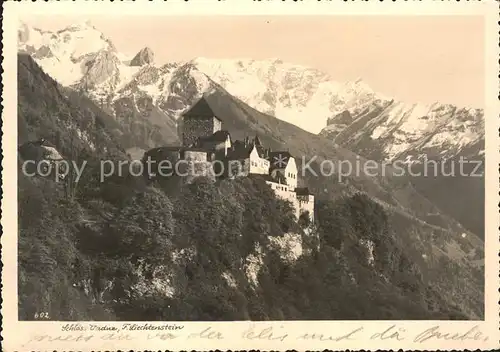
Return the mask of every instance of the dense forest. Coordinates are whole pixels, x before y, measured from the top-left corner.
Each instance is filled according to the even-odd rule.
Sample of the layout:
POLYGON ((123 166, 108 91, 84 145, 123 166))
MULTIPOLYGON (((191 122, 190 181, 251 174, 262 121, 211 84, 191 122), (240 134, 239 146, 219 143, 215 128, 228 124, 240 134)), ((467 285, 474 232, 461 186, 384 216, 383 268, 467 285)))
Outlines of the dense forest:
POLYGON ((214 182, 200 177, 172 197, 158 185, 145 185, 138 181, 129 179, 103 185, 95 197, 70 199, 49 179, 21 179, 19 256, 20 319, 32 319, 41 306, 54 319, 66 320, 105 319, 136 320, 203 320, 360 319, 437 319, 464 318, 459 312, 446 304, 422 280, 417 267, 411 263, 389 227, 384 209, 362 194, 318 205, 318 227, 304 228, 297 223, 289 204, 276 198, 264 181, 250 178, 214 182), (300 246, 300 254, 293 256, 288 243, 300 246), (123 197, 107 197, 108 185, 116 196, 118 186, 123 197), (373 243, 371 251, 362 241, 373 243))
MULTIPOLYGON (((481 314, 481 296, 472 305, 467 294, 450 291, 453 299, 444 296, 453 279, 466 281, 478 291, 483 290, 467 276, 480 277, 480 269, 468 269, 452 277, 446 271, 447 282, 416 260, 415 247, 407 241, 431 243, 431 236, 439 233, 424 233, 419 223, 383 206, 366 192, 353 192, 333 197, 318 197, 314 224, 303 218, 296 220, 290 204, 278 198, 264 181, 258 178, 243 178, 215 181, 201 177, 188 184, 174 179, 152 181, 126 173, 99 181, 100 160, 127 161, 127 156, 120 144, 128 136, 114 120, 87 99, 67 92, 39 69, 30 57, 19 56, 18 118, 19 138, 18 209, 19 319, 32 320, 39 311, 47 312, 53 320, 214 320, 351 319, 466 319, 481 314), (50 177, 27 176, 21 172, 23 161, 44 159, 44 147, 31 143, 42 138, 67 160, 87 164, 78 183, 71 177, 57 181, 50 177)), ((442 267, 461 269, 442 255, 442 267)), ((447 232, 435 242, 444 241, 447 232)), ((324 185, 315 179, 317 187, 324 185)))

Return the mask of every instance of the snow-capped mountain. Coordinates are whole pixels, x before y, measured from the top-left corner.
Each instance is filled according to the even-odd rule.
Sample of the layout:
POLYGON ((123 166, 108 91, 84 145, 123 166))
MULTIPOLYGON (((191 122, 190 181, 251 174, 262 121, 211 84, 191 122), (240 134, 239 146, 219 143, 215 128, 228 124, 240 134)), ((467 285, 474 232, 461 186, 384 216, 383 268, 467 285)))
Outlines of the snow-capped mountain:
POLYGON ((89 23, 82 23, 53 32, 32 28, 23 23, 19 31, 19 50, 29 52, 45 71, 62 84, 85 92, 103 108, 114 115, 120 123, 130 125, 131 130, 138 121, 146 120, 150 127, 143 132, 142 147, 164 144, 165 133, 157 133, 158 128, 175 125, 178 117, 203 93, 220 87, 257 110, 293 124, 312 133, 317 133, 364 156, 380 160, 408 159, 418 157, 424 153, 447 158, 463 153, 480 156, 484 148, 484 122, 483 111, 479 109, 465 109, 438 103, 427 105, 398 102, 377 93, 361 80, 344 83, 336 82, 326 74, 315 69, 286 63, 278 59, 261 60, 241 59, 222 60, 218 59, 196 58, 187 62, 155 63, 154 54, 150 48, 140 49, 136 55, 128 57, 120 53, 106 37, 89 23))
POLYGON ((19 49, 32 55, 47 73, 56 79, 61 85, 70 86, 78 83, 85 79, 95 78, 94 84, 99 84, 106 80, 110 75, 114 74, 118 64, 118 53, 114 45, 89 23, 85 22, 67 27, 56 32, 46 31, 22 24, 18 32, 18 39, 19 49))
POLYGON ((192 61, 197 68, 223 87, 229 92, 254 108, 260 111, 294 124, 312 133, 318 133, 325 126, 327 118, 348 109, 355 111, 360 111, 370 104, 383 101, 383 97, 377 96, 375 92, 360 79, 353 82, 341 83, 334 81, 326 74, 316 69, 285 63, 279 59, 272 59, 259 61, 250 59, 238 60, 217 60, 202 58, 197 58, 192 61))
POLYGON ((484 119, 483 110, 470 108, 459 108, 455 106, 436 103, 428 105, 414 104, 410 105, 391 100, 381 105, 373 105, 359 113, 354 113, 348 110, 329 119, 327 127, 321 131, 321 135, 331 139, 336 143, 346 147, 364 156, 378 160, 391 160, 400 159, 409 161, 424 157, 438 159, 447 159, 462 155, 468 157, 481 156, 484 151, 484 119))

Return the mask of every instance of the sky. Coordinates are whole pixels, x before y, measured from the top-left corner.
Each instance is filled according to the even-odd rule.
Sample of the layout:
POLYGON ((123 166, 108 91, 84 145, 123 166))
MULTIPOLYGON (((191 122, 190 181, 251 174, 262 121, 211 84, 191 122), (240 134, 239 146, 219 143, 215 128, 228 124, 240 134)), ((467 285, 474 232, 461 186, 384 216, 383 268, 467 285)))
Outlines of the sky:
POLYGON ((484 23, 480 16, 286 16, 161 16, 125 17, 120 15, 75 17, 53 15, 22 18, 28 24, 47 30, 57 30, 74 23, 88 20, 115 44, 119 51, 132 55, 147 45, 153 50, 156 62, 161 64, 171 61, 189 60, 196 57, 219 58, 249 58, 256 59, 279 58, 286 62, 313 67, 328 73, 334 80, 342 82, 361 78, 376 91, 399 100, 414 103, 428 103, 439 102, 480 108, 484 108, 484 23))

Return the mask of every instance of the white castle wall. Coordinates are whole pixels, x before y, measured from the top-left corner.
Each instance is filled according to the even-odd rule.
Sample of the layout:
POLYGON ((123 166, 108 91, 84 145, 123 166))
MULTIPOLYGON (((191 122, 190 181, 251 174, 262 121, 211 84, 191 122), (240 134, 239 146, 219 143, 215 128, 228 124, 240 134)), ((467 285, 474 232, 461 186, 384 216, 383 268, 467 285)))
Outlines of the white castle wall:
POLYGON ((313 195, 310 195, 306 196, 297 196, 298 205, 299 211, 299 215, 307 211, 309 212, 309 214, 311 222, 314 222, 314 197, 313 195))
POLYGON ((269 174, 269 170, 270 164, 268 160, 261 158, 260 157, 256 148, 254 147, 252 151, 249 156, 249 173, 254 174, 261 174, 265 175, 269 174))
POLYGON ((270 185, 277 197, 289 201, 293 206, 295 211, 295 215, 297 220, 301 214, 309 210, 309 214, 311 222, 314 222, 314 195, 302 196, 297 196, 295 192, 291 191, 289 186, 276 183, 268 181, 265 182, 270 185))
POLYGON ((288 186, 283 184, 279 184, 274 182, 268 181, 265 182, 270 185, 271 189, 279 196, 282 198, 287 199, 289 198, 291 193, 295 196, 295 193, 291 192, 290 191, 288 186))

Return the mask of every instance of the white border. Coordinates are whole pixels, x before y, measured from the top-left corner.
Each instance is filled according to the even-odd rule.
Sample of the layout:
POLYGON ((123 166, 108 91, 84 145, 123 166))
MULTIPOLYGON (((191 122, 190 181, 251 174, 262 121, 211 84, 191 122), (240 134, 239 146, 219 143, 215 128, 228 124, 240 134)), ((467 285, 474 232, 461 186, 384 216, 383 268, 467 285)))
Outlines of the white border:
MULTIPOLYGON (((3 151, 2 254, 3 342, 6 351, 17 350, 166 350, 227 350, 256 349, 267 350, 380 349, 442 350, 459 349, 492 349, 500 347, 498 294, 499 282, 499 252, 498 179, 499 151, 498 147, 499 107, 498 61, 499 55, 499 7, 493 0, 464 2, 446 1, 353 1, 321 1, 307 0, 296 2, 290 1, 214 0, 164 1, 106 2, 4 2, 3 43, 3 85, 3 130, 2 145, 3 151), (16 63, 17 17, 18 13, 45 14, 105 14, 109 16, 134 15, 162 16, 167 15, 348 15, 479 15, 485 17, 486 103, 485 109, 486 123, 486 216, 485 253, 486 280, 485 285, 485 321, 451 322, 435 321, 340 321, 232 322, 177 322, 184 327, 175 339, 147 338, 155 332, 128 332, 128 339, 107 339, 107 333, 86 331, 83 335, 94 335, 89 341, 84 341, 78 332, 63 333, 59 322, 18 322, 17 317, 17 191, 16 161, 17 145, 16 63), (298 336, 306 332, 339 337, 360 327, 362 331, 347 339, 337 341, 299 340, 298 336), (437 325, 441 332, 450 334, 448 339, 432 339, 422 343, 415 342, 414 338, 423 331, 437 325), (272 329, 274 338, 288 334, 285 340, 264 338, 254 339, 243 338, 242 334, 249 328, 257 330, 272 329), (471 329, 479 332, 488 340, 450 339, 452 334, 463 334, 471 329), (189 338, 189 334, 202 332, 207 327, 224 335, 222 339, 197 336, 189 338), (400 338, 371 338, 374 334, 381 333, 393 325, 400 338), (33 337, 43 335, 50 336, 41 341, 32 341, 33 337)), ((123 322, 111 323, 107 325, 121 326, 123 322)))

